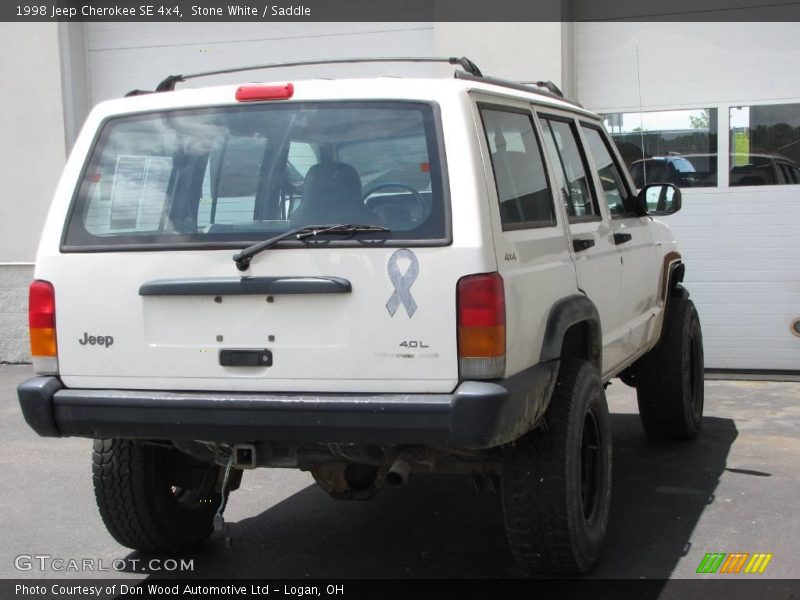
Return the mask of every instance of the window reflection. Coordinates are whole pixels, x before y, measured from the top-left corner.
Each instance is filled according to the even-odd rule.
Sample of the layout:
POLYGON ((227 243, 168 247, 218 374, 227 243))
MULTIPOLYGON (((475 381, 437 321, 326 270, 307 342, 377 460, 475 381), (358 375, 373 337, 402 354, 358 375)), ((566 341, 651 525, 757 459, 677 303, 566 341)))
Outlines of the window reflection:
POLYGON ((605 114, 604 119, 605 125, 615 142, 638 188, 647 184, 668 182, 683 187, 711 187, 717 185, 717 108, 605 114))
POLYGON ((800 183, 800 104, 784 104, 780 105, 746 106, 730 108, 730 162, 729 185, 734 186, 783 185, 800 183))

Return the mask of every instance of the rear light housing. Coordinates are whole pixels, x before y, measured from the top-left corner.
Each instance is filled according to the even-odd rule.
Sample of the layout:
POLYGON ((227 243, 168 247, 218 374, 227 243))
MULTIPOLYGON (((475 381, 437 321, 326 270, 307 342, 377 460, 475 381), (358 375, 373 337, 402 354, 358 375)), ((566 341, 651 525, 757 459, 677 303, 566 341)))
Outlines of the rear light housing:
POLYGON ((237 88, 235 95, 236 100, 240 102, 275 100, 283 100, 290 99, 293 95, 294 87, 291 82, 286 84, 278 85, 250 84, 241 86, 237 88))
POLYGON ((29 324, 30 346, 34 369, 37 374, 50 375, 58 373, 58 359, 55 317, 55 294, 53 285, 49 282, 41 280, 34 280, 29 286, 29 324))
POLYGON ((497 272, 463 277, 457 284, 457 307, 459 374, 462 379, 496 379, 504 376, 505 370, 506 340, 505 300, 503 279, 497 272))

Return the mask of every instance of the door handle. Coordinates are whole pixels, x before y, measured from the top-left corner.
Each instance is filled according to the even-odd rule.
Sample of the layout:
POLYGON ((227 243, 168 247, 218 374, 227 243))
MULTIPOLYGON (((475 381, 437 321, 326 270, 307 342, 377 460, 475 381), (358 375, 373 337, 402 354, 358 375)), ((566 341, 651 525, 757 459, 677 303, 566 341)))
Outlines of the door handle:
POLYGON ((154 280, 142 284, 139 289, 139 295, 144 296, 220 295, 326 294, 331 293, 349 293, 353 290, 350 281, 342 278, 329 276, 299 276, 269 277, 221 277, 154 280))
POLYGON ((595 241, 591 237, 586 239, 573 239, 572 243, 573 245, 573 249, 577 252, 583 251, 589 249, 595 245, 595 241))
POLYGON ((617 245, 625 243, 632 239, 632 235, 628 233, 614 233, 613 237, 614 239, 614 243, 617 245))

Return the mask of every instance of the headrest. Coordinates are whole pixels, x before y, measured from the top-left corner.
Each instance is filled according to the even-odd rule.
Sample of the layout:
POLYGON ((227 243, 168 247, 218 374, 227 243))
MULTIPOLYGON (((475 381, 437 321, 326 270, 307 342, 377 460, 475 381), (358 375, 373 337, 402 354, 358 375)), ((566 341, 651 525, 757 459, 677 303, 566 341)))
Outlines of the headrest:
POLYGON ((321 163, 313 166, 309 169, 305 179, 303 194, 304 201, 313 201, 319 198, 326 200, 332 199, 336 202, 351 201, 362 201, 362 189, 359 175, 351 165, 343 163, 321 163))

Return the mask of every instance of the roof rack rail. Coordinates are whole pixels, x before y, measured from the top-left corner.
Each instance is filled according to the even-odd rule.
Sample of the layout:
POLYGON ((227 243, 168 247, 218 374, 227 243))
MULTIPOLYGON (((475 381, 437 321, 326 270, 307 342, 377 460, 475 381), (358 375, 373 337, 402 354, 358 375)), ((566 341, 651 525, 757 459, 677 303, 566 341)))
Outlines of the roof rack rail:
POLYGON ((552 93, 564 99, 564 95, 560 88, 551 81, 547 80, 548 81, 524 81, 516 82, 523 85, 534 86, 539 88, 543 88, 552 93))
POLYGON ((338 64, 398 62, 431 63, 446 63, 460 66, 465 73, 477 77, 482 77, 481 71, 470 59, 463 57, 382 57, 378 58, 348 58, 279 63, 274 63, 209 71, 183 75, 172 75, 165 78, 156 88, 155 92, 173 91, 177 83, 196 78, 209 76, 242 72, 246 71, 286 67, 338 64))
POLYGON ((524 82, 517 82, 503 79, 463 72, 455 72, 455 78, 460 79, 487 83, 521 91, 525 91, 561 100, 579 108, 584 108, 579 102, 566 98, 558 87, 550 81, 524 82))
POLYGON ((125 97, 130 97, 134 96, 145 95, 155 93, 151 90, 132 89, 123 96, 125 97))

